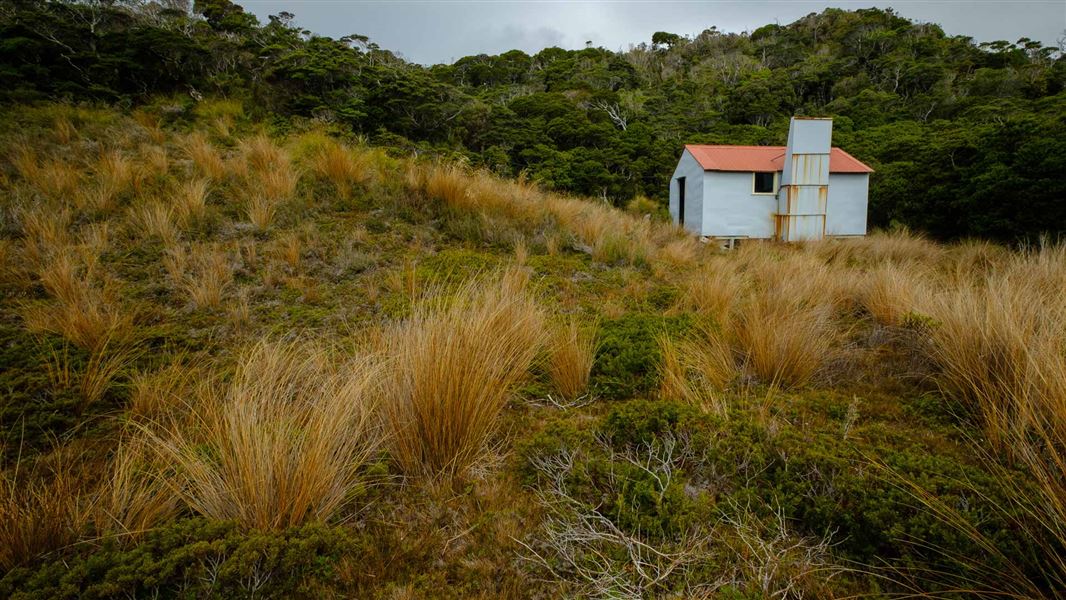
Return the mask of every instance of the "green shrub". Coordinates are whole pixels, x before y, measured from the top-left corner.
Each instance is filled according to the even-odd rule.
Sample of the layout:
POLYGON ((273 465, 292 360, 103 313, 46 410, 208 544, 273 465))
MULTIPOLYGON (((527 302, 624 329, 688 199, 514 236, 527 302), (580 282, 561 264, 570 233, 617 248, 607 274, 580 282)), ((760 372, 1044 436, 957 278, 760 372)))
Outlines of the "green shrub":
POLYGON ((233 523, 193 519, 178 522, 148 534, 140 544, 126 550, 113 540, 104 540, 102 547, 83 547, 77 556, 31 568, 14 569, 0 580, 0 596, 14 599, 81 599, 155 597, 178 598, 268 598, 320 597, 322 583, 331 579, 333 562, 355 543, 344 530, 313 524, 276 533, 241 533, 233 523))
POLYGON ((649 444, 666 435, 691 434, 699 428, 706 427, 710 423, 709 418, 690 406, 664 401, 632 401, 613 408, 605 417, 599 431, 611 442, 612 446, 633 446, 649 444))
POLYGON ((675 336, 687 330, 691 325, 689 316, 666 317, 637 313, 630 313, 614 319, 607 319, 602 322, 599 331, 600 336, 596 358, 592 373, 592 385, 598 396, 609 399, 622 399, 631 398, 652 390, 658 383, 661 353, 656 336, 663 332, 675 336))

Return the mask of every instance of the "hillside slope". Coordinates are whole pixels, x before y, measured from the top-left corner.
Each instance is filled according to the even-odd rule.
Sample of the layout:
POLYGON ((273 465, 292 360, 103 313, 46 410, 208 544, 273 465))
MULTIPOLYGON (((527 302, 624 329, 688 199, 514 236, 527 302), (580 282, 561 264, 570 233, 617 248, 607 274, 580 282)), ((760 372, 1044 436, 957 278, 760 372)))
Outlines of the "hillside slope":
POLYGON ((0 287, 0 432, 0 595, 13 598, 198 597, 811 597, 970 589, 972 594, 1052 597, 1063 585, 1063 432, 1066 249, 1057 245, 1016 252, 988 243, 938 245, 903 232, 799 246, 753 243, 724 255, 664 222, 451 164, 387 153, 316 129, 276 131, 245 116, 239 102, 207 100, 186 112, 163 103, 131 112, 48 104, 7 111, 0 126, 0 287))

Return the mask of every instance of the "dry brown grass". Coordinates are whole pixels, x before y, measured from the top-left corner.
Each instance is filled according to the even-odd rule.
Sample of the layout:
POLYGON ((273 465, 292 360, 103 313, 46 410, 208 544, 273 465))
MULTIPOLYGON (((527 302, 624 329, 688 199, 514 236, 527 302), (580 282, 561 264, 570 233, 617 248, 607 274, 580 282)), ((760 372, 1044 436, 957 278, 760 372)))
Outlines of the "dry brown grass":
POLYGON ((744 291, 745 283, 743 276, 736 273, 726 259, 712 259, 684 276, 681 285, 682 294, 680 299, 683 307, 694 311, 722 325, 728 324, 733 307, 744 291))
POLYGON ((86 265, 67 252, 58 256, 42 271, 40 277, 42 285, 54 299, 53 303, 29 305, 23 308, 23 316, 30 331, 41 333, 45 332, 59 334, 76 345, 92 352, 99 350, 108 344, 123 343, 131 338, 133 330, 133 317, 119 308, 116 286, 108 282, 98 283, 91 264, 86 265))
POLYGON ((76 138, 78 134, 76 128, 66 116, 60 115, 54 119, 53 126, 53 135, 58 143, 64 145, 68 144, 76 138))
POLYGON ((156 371, 135 373, 130 377, 129 394, 129 409, 132 417, 146 421, 157 420, 178 410, 185 409, 186 399, 191 396, 195 388, 195 382, 204 377, 204 369, 199 364, 187 364, 179 359, 156 371))
POLYGON ((437 165, 427 170, 423 180, 424 190, 429 198, 440 200, 451 207, 460 209, 467 208, 480 208, 474 202, 472 196, 468 193, 471 181, 470 175, 462 169, 453 165, 437 165))
POLYGON ((191 178, 181 182, 173 196, 173 203, 175 215, 182 227, 188 227, 206 217, 207 201, 210 191, 210 182, 203 178, 191 178))
POLYGON ((526 374, 543 341, 544 315, 524 289, 524 278, 513 270, 497 281, 476 280, 464 285, 450 302, 428 301, 419 306, 409 319, 396 325, 384 334, 389 358, 389 372, 385 389, 384 418, 387 426, 391 456, 406 474, 438 481, 450 481, 463 476, 480 460, 511 388, 526 374))
POLYGON ((279 529, 336 516, 346 504, 354 487, 362 481, 361 470, 375 452, 380 438, 373 419, 375 369, 365 361, 343 361, 318 348, 294 344, 285 345, 262 342, 244 354, 231 381, 219 383, 189 402, 192 423, 173 423, 160 432, 146 430, 151 443, 158 448, 166 462, 176 466, 176 475, 165 478, 170 490, 194 511, 211 519, 235 520, 244 528, 279 529))
POLYGON ((935 321, 932 331, 932 357, 941 368, 937 378, 947 391, 964 399, 979 415, 987 437, 996 447, 1006 450, 1034 428, 1050 427, 1054 436, 1066 434, 1066 353, 1062 341, 1066 336, 1066 297, 1062 293, 1062 282, 1066 280, 1066 251, 1059 247, 1016 257, 1007 267, 976 283, 944 291, 933 302, 931 314, 935 321))
POLYGON ((373 179, 375 174, 374 170, 367 160, 364 152, 359 152, 338 143, 331 142, 323 145, 312 157, 310 163, 312 172, 332 183, 339 197, 343 199, 350 198, 353 186, 367 183, 373 179))
POLYGON ((732 348, 723 335, 709 326, 702 326, 694 333, 677 342, 665 335, 659 336, 659 344, 662 355, 660 396, 664 399, 683 402, 706 412, 725 414, 727 407, 724 397, 725 390, 740 374, 732 348))
POLYGON ((169 249, 164 260, 164 266, 174 287, 184 294, 192 308, 219 308, 233 282, 233 267, 231 258, 226 250, 218 244, 199 244, 194 246, 188 252, 181 246, 176 245, 169 249))
POLYGON ((161 479, 158 453, 152 449, 146 436, 129 436, 120 444, 109 467, 109 472, 101 487, 94 505, 92 516, 97 533, 116 536, 124 543, 134 543, 146 533, 170 519, 178 512, 179 506, 178 498, 161 479))
POLYGON ((0 474, 0 569, 7 570, 47 553, 61 549, 75 543, 85 530, 88 522, 87 500, 82 491, 83 483, 67 465, 39 469, 16 463, 12 469, 0 474))
POLYGON ((138 174, 133 162, 117 150, 108 150, 101 153, 95 165, 94 171, 99 188, 114 197, 118 197, 128 192, 138 184, 138 174))
POLYGON ((734 335, 743 353, 746 366, 760 379, 772 386, 795 387, 805 385, 829 358, 837 335, 831 308, 825 304, 808 304, 794 297, 771 291, 760 291, 748 295, 738 307, 734 323, 734 335))
POLYGON ((264 231, 268 229, 272 223, 278 211, 279 203, 275 198, 261 194, 252 194, 247 199, 245 205, 245 213, 250 223, 259 231, 264 231))
POLYGON ((170 246, 179 238, 179 231, 175 222, 175 215, 174 210, 169 204, 162 201, 152 201, 130 208, 130 220, 136 230, 145 235, 158 237, 165 245, 170 246))
POLYGON ((72 244, 70 229, 73 214, 67 209, 51 209, 45 206, 37 205, 23 209, 19 214, 24 240, 25 256, 32 267, 43 268, 53 256, 67 251, 72 244))
POLYGON ((928 279, 929 275, 923 276, 924 270, 919 266, 904 267, 894 263, 886 263, 867 272, 863 277, 859 286, 860 304, 878 323, 888 326, 899 326, 907 315, 916 312, 920 312, 929 304, 929 291, 922 279, 928 279))
POLYGON ((576 402, 588 392, 592 369, 596 352, 596 341, 594 336, 582 330, 577 319, 570 319, 563 325, 557 326, 550 342, 550 351, 547 366, 547 371, 554 388, 561 396, 563 402, 576 402))
POLYGON ((183 141, 182 146, 186 154, 192 162, 198 174, 215 182, 222 181, 226 176, 227 172, 225 160, 217 148, 202 133, 196 132, 187 136, 183 141))
POLYGON ((304 243, 301 235, 297 232, 290 231, 278 237, 274 250, 276 255, 287 267, 290 273, 298 273, 301 267, 304 248, 304 243))

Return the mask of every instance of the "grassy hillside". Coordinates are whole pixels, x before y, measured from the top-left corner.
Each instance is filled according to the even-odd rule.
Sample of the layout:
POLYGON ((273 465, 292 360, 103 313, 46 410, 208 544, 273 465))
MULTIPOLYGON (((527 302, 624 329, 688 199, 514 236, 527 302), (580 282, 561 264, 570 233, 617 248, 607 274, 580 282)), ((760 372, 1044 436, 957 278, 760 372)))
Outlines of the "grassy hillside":
POLYGON ((0 596, 21 598, 192 597, 546 598, 559 597, 824 597, 910 594, 1052 597, 1066 585, 1065 553, 1066 313, 1066 248, 1054 244, 1014 251, 982 241, 942 246, 902 232, 805 245, 751 243, 724 254, 653 218, 542 190, 525 180, 505 181, 465 166, 394 154, 308 126, 277 131, 244 117, 238 103, 206 100, 189 112, 162 104, 129 113, 56 104, 7 110, 0 125, 0 390, 0 596))

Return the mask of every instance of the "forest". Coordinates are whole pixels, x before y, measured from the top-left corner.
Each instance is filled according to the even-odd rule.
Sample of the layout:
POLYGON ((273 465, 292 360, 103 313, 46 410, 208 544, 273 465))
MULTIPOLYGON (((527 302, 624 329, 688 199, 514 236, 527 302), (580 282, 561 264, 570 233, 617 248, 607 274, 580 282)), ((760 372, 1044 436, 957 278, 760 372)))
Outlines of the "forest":
POLYGON ((916 23, 889 9, 826 10, 785 25, 767 25, 747 33, 723 33, 712 25, 693 38, 662 31, 620 53, 595 46, 575 51, 549 47, 531 56, 517 49, 495 56, 479 55, 429 67, 413 64, 357 33, 334 40, 297 27, 297 16, 283 11, 264 23, 229 0, 134 2, 15 0, 0 8, 0 102, 15 103, 54 100, 133 106, 158 103, 171 121, 189 120, 200 97, 224 97, 241 102, 255 118, 268 120, 282 134, 300 120, 312 120, 397 150, 460 159, 507 177, 524 177, 552 190, 602 198, 618 207, 646 197, 663 206, 670 174, 684 143, 783 144, 791 115, 833 116, 835 144, 872 166, 870 223, 880 228, 904 226, 943 240, 974 237, 1025 244, 1063 233, 1066 211, 1066 61, 1061 50, 1027 38, 978 44, 968 37, 947 35, 936 24, 916 23))

